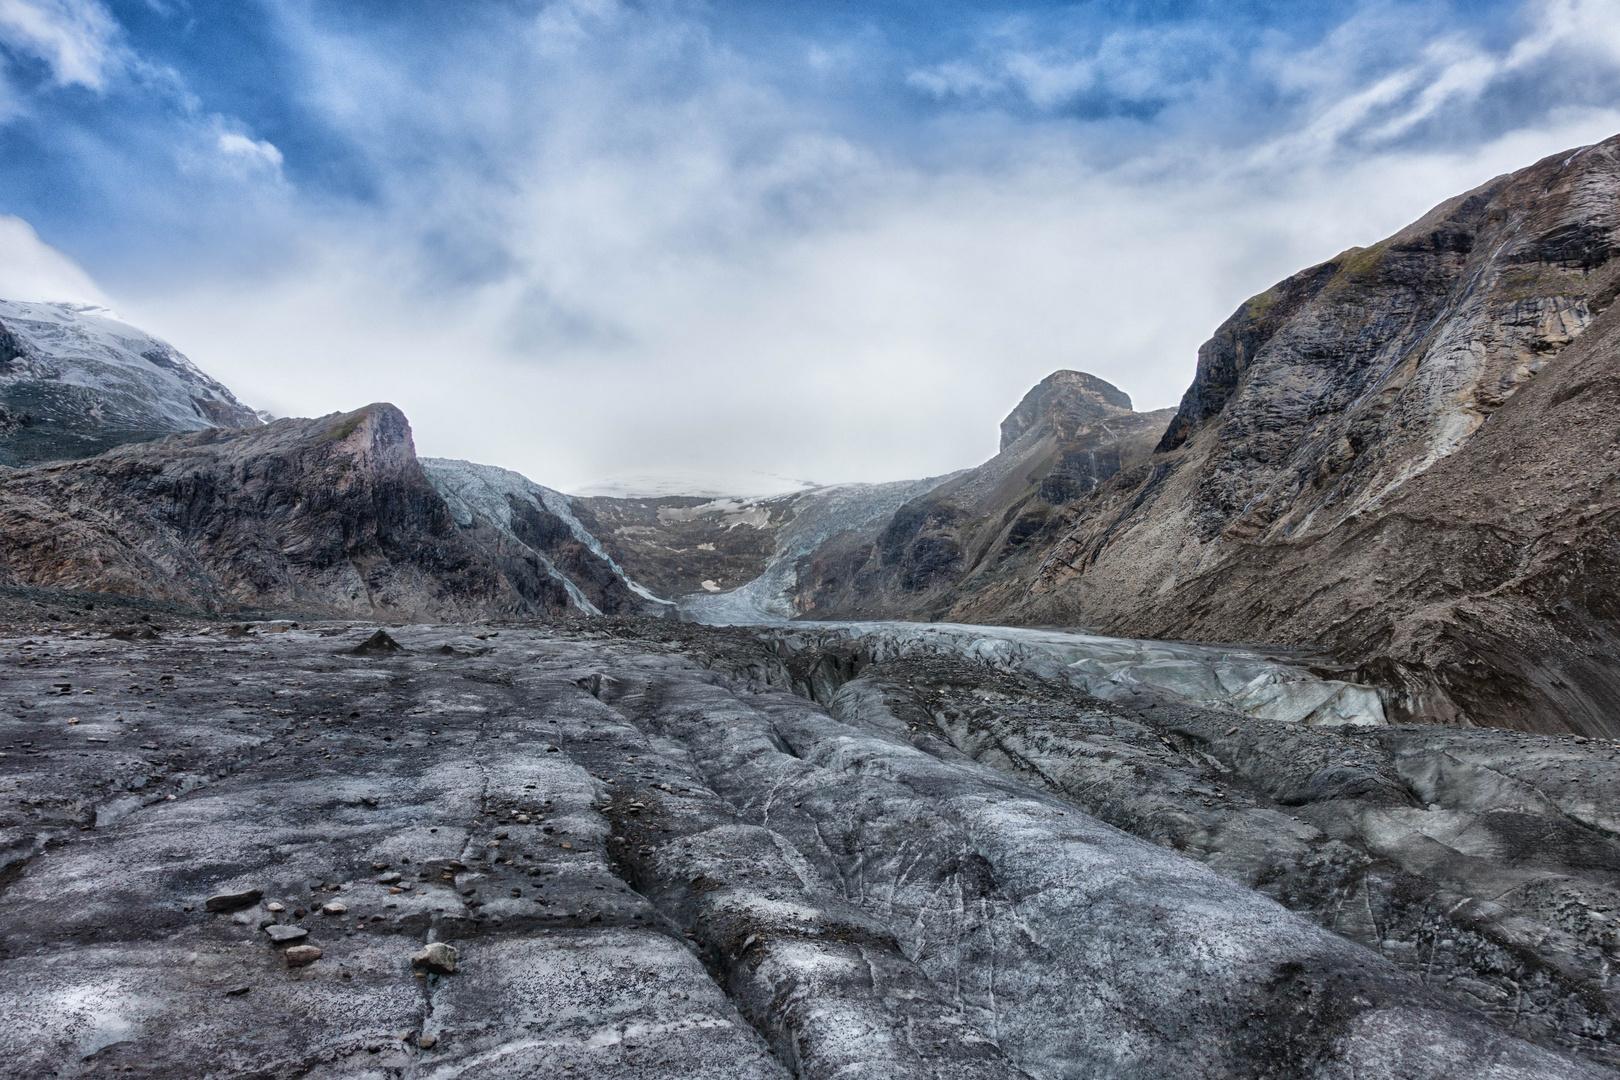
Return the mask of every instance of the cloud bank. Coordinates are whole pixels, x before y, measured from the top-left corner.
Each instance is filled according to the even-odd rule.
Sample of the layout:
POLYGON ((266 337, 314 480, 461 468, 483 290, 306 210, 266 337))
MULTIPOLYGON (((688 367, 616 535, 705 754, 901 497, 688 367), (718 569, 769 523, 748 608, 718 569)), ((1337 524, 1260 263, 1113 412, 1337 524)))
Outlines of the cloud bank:
POLYGON ((1173 404, 1190 378, 1197 344, 1243 299, 1299 268, 1391 232, 1442 199, 1544 155, 1620 131, 1620 3, 1560 0, 1456 9, 1436 4, 1192 8, 1162 17, 1110 15, 1097 5, 1002 7, 805 7, 766 21, 746 6, 573 2, 359 7, 307 2, 267 5, 234 22, 203 10, 59 0, 0 0, 9 117, 0 126, 1 204, 92 271, 126 317, 173 341, 250 402, 280 413, 317 413, 387 398, 410 413, 423 451, 498 463, 564 488, 622 472, 754 470, 826 481, 895 479, 963 468, 994 452, 997 422, 1030 385, 1057 367, 1082 367, 1122 386, 1146 409, 1173 404))

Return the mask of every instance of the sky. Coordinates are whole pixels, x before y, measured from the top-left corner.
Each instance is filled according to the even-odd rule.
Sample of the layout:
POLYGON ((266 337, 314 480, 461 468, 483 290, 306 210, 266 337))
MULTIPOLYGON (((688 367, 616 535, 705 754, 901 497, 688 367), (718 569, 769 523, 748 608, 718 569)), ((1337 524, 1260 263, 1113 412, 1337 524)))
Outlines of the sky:
POLYGON ((1000 418, 1055 368, 1085 369, 1122 387, 1142 410, 1174 406, 1192 377, 1198 345, 1247 297, 1300 269, 1391 233, 1442 200, 1544 156, 1620 133, 1620 0, 1044 3, 888 0, 781 3, 467 0, 0 0, 0 298, 95 301, 175 345, 249 404, 282 415, 319 415, 386 399, 410 415, 419 453, 495 463, 567 491, 606 477, 763 473, 826 483, 931 476, 976 464, 995 452, 1000 418))

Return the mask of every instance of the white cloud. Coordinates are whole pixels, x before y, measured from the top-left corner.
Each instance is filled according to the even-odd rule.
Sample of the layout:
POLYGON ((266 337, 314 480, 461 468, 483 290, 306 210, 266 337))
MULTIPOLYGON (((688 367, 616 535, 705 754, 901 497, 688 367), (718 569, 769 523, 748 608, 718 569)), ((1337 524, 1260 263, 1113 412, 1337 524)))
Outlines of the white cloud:
POLYGON ((283 163, 283 156, 280 150, 268 141, 256 140, 235 132, 223 132, 218 135, 217 148, 226 159, 245 163, 251 166, 265 167, 278 173, 283 163))
POLYGON ((43 242, 27 222, 17 217, 0 215, 0 299, 15 301, 61 301, 107 305, 106 296, 77 262, 43 242))
MULTIPOLYGON (((301 49, 306 105, 344 135, 377 185, 376 201, 355 212, 299 202, 279 172, 243 181, 284 219, 299 256, 249 276, 124 282, 121 311, 179 345, 246 399, 280 414, 319 413, 386 398, 406 408, 424 452, 492 461, 561 487, 656 467, 690 471, 745 468, 829 480, 912 477, 974 464, 995 450, 997 422, 1032 383, 1058 367, 1082 367, 1121 385, 1144 409, 1174 404, 1190 379, 1197 345, 1246 297, 1304 266, 1389 234, 1440 201, 1498 173, 1620 130, 1620 112, 1599 106, 1531 115, 1493 139, 1429 146, 1398 137, 1481 96, 1533 62, 1438 33, 1406 66, 1367 63, 1385 28, 1372 19, 1347 27, 1317 54, 1259 54, 1260 74, 1298 106, 1273 136, 1244 142, 1202 137, 1230 105, 1219 75, 1188 69, 1168 128, 1126 128, 1141 144, 1111 165, 1083 124, 1015 122, 985 108, 940 119, 928 134, 940 152, 914 155, 777 89, 771 78, 690 26, 602 2, 553 5, 497 34, 447 36, 429 56, 380 48, 323 27, 291 22, 286 37, 301 49)), ((1046 66, 934 67, 913 81, 960 94, 979 76, 1055 100, 1083 79, 1056 52, 1023 52, 1046 66)), ((1148 96, 1180 38, 1104 41, 1087 60, 1113 92, 1148 96)), ((1531 34, 1601 36, 1597 4, 1555 0, 1538 9, 1531 34)), ((272 173, 276 148, 220 129, 216 155, 272 173)))
POLYGON ((0 0, 0 43, 47 62, 58 85, 79 85, 94 90, 104 90, 111 75, 126 64, 126 54, 120 43, 121 31, 115 19, 98 0, 0 0))

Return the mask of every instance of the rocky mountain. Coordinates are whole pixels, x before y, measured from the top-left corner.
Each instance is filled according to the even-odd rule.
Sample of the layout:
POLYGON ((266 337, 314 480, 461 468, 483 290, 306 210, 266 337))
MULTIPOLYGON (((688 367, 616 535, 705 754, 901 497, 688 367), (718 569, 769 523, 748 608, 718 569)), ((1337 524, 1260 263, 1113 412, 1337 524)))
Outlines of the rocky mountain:
POLYGON ((1614 418, 1620 342, 1611 305, 1620 287, 1620 149, 1619 138, 1547 159, 1448 201, 1396 235, 1294 275, 1244 304, 1200 350, 1196 378, 1153 455, 1060 512, 1036 540, 1041 557, 953 607, 951 617, 990 622, 1078 623, 1132 635, 1305 644, 1322 649, 1388 689, 1396 715, 1610 735, 1620 734, 1614 541, 1620 437, 1614 418))
POLYGON ((668 597, 676 598, 684 615, 701 621, 731 623, 780 621, 797 615, 795 597, 803 588, 798 571, 803 559, 837 536, 882 526, 903 504, 943 482, 939 477, 915 481, 821 486, 788 494, 762 498, 673 496, 568 498, 579 519, 632 574, 668 597))
POLYGON ((424 475, 446 502, 458 527, 495 561, 509 580, 528 582, 522 592, 536 594, 561 583, 574 609, 586 614, 673 614, 674 603, 657 596, 625 573, 576 515, 568 497, 506 469, 447 459, 420 459, 424 475))
POLYGON ((1114 476, 1147 460, 1173 414, 1169 411, 1134 413, 1128 396, 1109 383, 1080 371, 1058 371, 1033 388, 1001 425, 1001 451, 983 465, 953 477, 909 501, 876 527, 841 531, 801 560, 793 606, 798 613, 812 618, 940 618, 967 597, 995 586, 1062 507, 1085 497, 1114 476))
POLYGON ((257 414, 237 401, 228 389, 202 372, 175 348, 125 323, 107 310, 81 305, 0 301, 0 465, 19 466, 47 460, 89 457, 120 444, 205 428, 250 428, 262 424, 257 414))
POLYGON ((1001 452, 978 469, 916 481, 819 487, 767 498, 652 495, 637 498, 572 496, 569 500, 580 520, 632 574, 667 597, 679 598, 684 614, 700 621, 739 623, 793 618, 936 617, 963 597, 988 586, 1059 508, 1149 455, 1175 411, 1138 414, 1123 391, 1087 373, 1059 370, 1032 390, 1002 424, 1001 452))
POLYGON ((220 610, 242 607, 309 612, 364 614, 387 618, 460 617, 567 609, 564 587, 542 583, 526 593, 499 572, 486 554, 463 533, 417 463, 406 417, 390 405, 377 405, 313 420, 286 419, 255 428, 206 430, 121 446, 98 457, 0 472, 0 567, 6 584, 97 590, 220 610))
POLYGON ((1119 390, 1082 372, 1057 372, 1032 390, 1003 423, 1001 452, 983 466, 922 489, 891 514, 824 523, 812 544, 766 546, 738 525, 778 528, 793 506, 696 500, 611 520, 606 530, 625 541, 627 566, 659 550, 692 572, 663 578, 677 596, 701 573, 724 595, 692 602, 692 612, 731 621, 764 589, 779 613, 814 618, 925 618, 984 623, 1086 626, 1126 636, 1261 642, 1316 651, 1342 674, 1381 687, 1394 717, 1620 735, 1615 521, 1620 447, 1612 389, 1620 372, 1620 331, 1610 308, 1620 286, 1620 137, 1550 158, 1445 202, 1398 234, 1298 273, 1245 303, 1200 350, 1195 378, 1178 409, 1137 415, 1119 390), (730 588, 765 555, 757 585, 730 588), (714 527, 677 539, 707 514, 714 527))
POLYGON ((118 447, 97 457, 0 473, 0 583, 107 592, 219 611, 241 608, 303 613, 360 615, 387 620, 549 617, 566 613, 664 614, 672 607, 626 577, 569 512, 567 499, 512 472, 463 462, 416 459, 408 421, 394 406, 379 403, 351 413, 237 429, 211 429, 118 447))

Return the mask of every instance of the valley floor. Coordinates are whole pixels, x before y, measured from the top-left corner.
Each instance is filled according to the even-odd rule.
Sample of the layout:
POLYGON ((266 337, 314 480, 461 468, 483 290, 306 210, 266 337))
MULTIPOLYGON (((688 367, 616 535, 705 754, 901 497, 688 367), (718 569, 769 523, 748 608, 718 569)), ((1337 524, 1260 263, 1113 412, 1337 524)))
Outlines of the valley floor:
POLYGON ((1144 654, 1139 643, 894 624, 723 628, 607 617, 541 625, 377 627, 352 623, 226 625, 159 611, 104 604, 9 591, 0 602, 0 931, 0 1076, 765 1078, 1188 1077, 1612 1077, 1619 1059, 1620 779, 1614 742, 1511 732, 1382 725, 1371 703, 1249 652, 1144 654))

